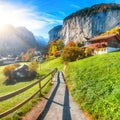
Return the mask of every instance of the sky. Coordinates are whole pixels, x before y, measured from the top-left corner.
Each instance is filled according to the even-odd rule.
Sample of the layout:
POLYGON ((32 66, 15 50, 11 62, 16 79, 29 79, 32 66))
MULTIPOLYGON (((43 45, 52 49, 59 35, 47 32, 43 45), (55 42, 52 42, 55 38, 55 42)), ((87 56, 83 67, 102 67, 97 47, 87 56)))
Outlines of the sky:
POLYGON ((62 25, 63 21, 64 18, 72 13, 77 11, 86 7, 89 7, 96 4, 103 3, 119 3, 120 5, 120 0, 0 0, 0 27, 1 27, 6 24, 10 24, 16 27, 24 26, 25 27, 31 31, 32 31, 34 35, 39 36, 41 36, 45 38, 48 38, 48 31, 54 27, 58 25, 62 25))

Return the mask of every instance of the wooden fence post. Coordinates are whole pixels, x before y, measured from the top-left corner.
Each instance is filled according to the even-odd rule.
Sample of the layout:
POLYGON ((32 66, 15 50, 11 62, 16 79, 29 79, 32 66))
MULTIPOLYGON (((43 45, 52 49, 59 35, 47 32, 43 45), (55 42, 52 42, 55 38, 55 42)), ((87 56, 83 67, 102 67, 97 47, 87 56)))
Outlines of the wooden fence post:
POLYGON ((41 97, 41 80, 39 83, 40 95, 41 97))
POLYGON ((36 95, 37 95, 39 92, 41 97, 42 95, 42 88, 43 88, 50 82, 50 78, 44 85, 41 84, 41 80, 42 81, 49 76, 52 75, 52 79, 57 71, 57 68, 55 69, 48 74, 43 77, 38 79, 38 81, 36 81, 33 83, 19 90, 18 90, 6 95, 0 96, 0 102, 11 98, 22 93, 31 88, 37 84, 39 84, 39 89, 33 94, 31 94, 33 95, 27 98, 27 99, 23 101, 19 104, 8 110, 2 113, 0 113, 0 118, 2 118, 8 115, 9 114, 14 112, 15 111, 20 108, 29 101, 36 95))

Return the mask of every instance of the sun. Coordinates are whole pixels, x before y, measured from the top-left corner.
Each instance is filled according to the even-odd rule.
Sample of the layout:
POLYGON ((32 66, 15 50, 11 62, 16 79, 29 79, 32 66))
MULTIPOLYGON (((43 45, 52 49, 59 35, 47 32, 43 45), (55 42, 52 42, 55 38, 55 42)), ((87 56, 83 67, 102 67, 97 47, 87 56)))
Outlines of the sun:
POLYGON ((3 6, 5 5, 1 6, 0 7, 0 27, 2 27, 7 24, 10 24, 15 26, 19 26, 21 22, 21 19, 19 14, 18 11, 17 11, 14 9, 8 6, 3 6))
POLYGON ((15 6, 9 5, 5 5, 7 4, 3 5, 5 4, 1 5, 0 6, 0 27, 4 26, 4 25, 8 24, 12 25, 16 27, 22 25, 23 23, 23 26, 25 22, 24 21, 25 19, 23 13, 24 15, 24 11, 22 14, 21 10, 18 10, 20 9, 13 7, 15 6))

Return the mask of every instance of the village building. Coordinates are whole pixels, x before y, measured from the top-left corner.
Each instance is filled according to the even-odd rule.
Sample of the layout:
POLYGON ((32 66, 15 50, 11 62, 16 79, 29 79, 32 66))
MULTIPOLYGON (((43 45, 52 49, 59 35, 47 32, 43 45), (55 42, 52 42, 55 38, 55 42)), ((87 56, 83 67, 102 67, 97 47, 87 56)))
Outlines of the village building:
POLYGON ((15 63, 15 58, 1 58, 0 61, 0 65, 4 65, 11 64, 15 63))
POLYGON ((27 65, 25 64, 24 64, 20 66, 15 69, 14 74, 15 78, 19 79, 20 78, 25 78, 29 76, 29 69, 27 65))
POLYGON ((118 34, 110 34, 112 35, 98 36, 90 39, 85 42, 85 48, 89 48, 93 51, 92 52, 93 55, 106 53, 115 51, 120 50, 120 35, 118 34))

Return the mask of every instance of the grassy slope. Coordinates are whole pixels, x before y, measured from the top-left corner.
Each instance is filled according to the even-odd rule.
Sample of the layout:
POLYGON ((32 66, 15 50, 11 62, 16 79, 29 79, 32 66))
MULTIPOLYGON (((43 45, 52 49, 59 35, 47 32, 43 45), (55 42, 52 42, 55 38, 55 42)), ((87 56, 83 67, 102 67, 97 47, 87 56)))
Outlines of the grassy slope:
MULTIPOLYGON (((120 78, 120 61, 119 63, 120 57, 120 52, 114 52, 116 53, 111 53, 92 57, 88 58, 78 61, 70 63, 67 67, 66 72, 66 79, 72 94, 75 99, 85 111, 87 111, 93 115, 94 119, 105 120, 119 120, 120 116, 120 91, 120 84, 119 86, 120 78)), ((39 66, 39 70, 38 68, 40 74, 45 74, 47 73, 56 67, 60 70, 62 70, 63 66, 61 63, 61 59, 60 58, 43 63, 39 66)), ((27 106, 33 106, 33 103, 40 99, 41 98, 37 97, 34 99, 21 109, 14 114, 10 115, 7 119, 6 117, 5 120, 9 119, 13 119, 17 120, 19 114, 23 114, 23 110, 25 112, 31 109, 27 106)), ((28 84, 27 82, 23 83, 19 83, 16 85, 19 85, 14 87, 8 86, 4 86, 6 90, 2 89, 3 86, 2 81, 4 77, 1 73, 0 78, 0 92, 1 90, 4 92, 0 95, 10 92, 7 88, 8 87, 12 92, 17 87, 18 89, 22 86, 28 84)), ((5 108, 5 104, 8 105, 5 103, 0 103, 3 107, 0 107, 0 111, 4 111, 3 108, 5 108)), ((28 92, 30 93, 30 94, 37 89, 38 86, 36 86, 28 92)), ((10 103, 10 104, 14 104, 13 99, 10 103)), ((48 92, 50 87, 46 86, 48 92)), ((2 72, 2 68, 0 68, 0 72, 2 72)), ((26 98, 26 96, 24 93, 24 97, 26 98)), ((21 98, 21 97, 22 96, 18 97, 21 98)), ((18 98, 13 98, 16 99, 18 98)))
POLYGON ((74 98, 80 105, 85 111, 87 111, 92 114, 94 119, 105 120, 119 120, 120 118, 120 52, 115 52, 113 53, 105 54, 87 58, 85 59, 70 63, 67 67, 66 72, 66 80, 68 84, 71 91, 72 95, 74 98))
MULTIPOLYGON (((35 82, 36 79, 32 81, 20 82, 16 84, 12 85, 9 85, 7 86, 3 84, 5 77, 6 76, 4 76, 2 71, 4 67, 2 67, 4 66, 0 67, 0 96, 1 96, 8 93, 12 92, 21 88, 34 82, 35 82)), ((47 61, 41 64, 39 64, 38 73, 40 73, 40 75, 44 75, 48 73, 54 69, 55 68, 59 68, 57 69, 62 70, 63 66, 61 63, 61 59, 59 58, 49 61, 47 61)))
MULTIPOLYGON (((24 93, 17 96, 11 99, 7 100, 3 102, 0 102, 0 113, 1 113, 12 107, 16 105, 22 101, 24 100, 31 95, 37 90, 38 90, 39 86, 40 85, 36 85, 36 86, 28 90, 24 93)), ((27 82, 20 82, 16 84, 12 85, 5 86, 3 83, 4 81, 4 76, 2 72, 2 69, 5 67, 0 67, 0 95, 1 96, 8 93, 12 92, 21 88, 36 81, 36 80, 31 81, 27 82)), ((9 115, 6 117, 0 120, 7 120, 12 119, 16 120, 22 115, 26 112, 30 110, 33 105, 38 101, 40 100, 40 98, 38 94, 35 98, 34 98, 20 109, 14 113, 9 115)), ((49 72, 55 68, 55 67, 59 67, 57 68, 62 69, 62 66, 61 61, 58 57, 58 59, 55 59, 51 61, 45 62, 41 64, 40 65, 38 69, 39 73, 43 75, 47 74, 49 72)), ((47 93, 50 89, 52 87, 50 87, 51 85, 50 84, 46 86, 42 91, 43 94, 47 93)))

